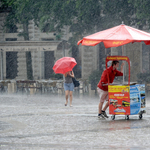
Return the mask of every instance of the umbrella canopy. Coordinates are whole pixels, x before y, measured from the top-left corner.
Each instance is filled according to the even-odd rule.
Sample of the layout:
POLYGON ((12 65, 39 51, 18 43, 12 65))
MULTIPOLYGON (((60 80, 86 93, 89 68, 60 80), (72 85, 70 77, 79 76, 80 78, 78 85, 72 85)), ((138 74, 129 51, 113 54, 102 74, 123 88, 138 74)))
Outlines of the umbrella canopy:
POLYGON ((60 59, 56 61, 56 62, 53 67, 54 72, 57 73, 63 74, 67 72, 72 70, 77 63, 75 59, 71 57, 64 57, 60 59))
POLYGON ((78 41, 78 46, 81 42, 83 46, 84 45, 89 46, 94 46, 102 42, 104 43, 105 48, 116 47, 124 45, 132 42, 132 43, 136 42, 140 42, 144 41, 146 45, 150 45, 150 33, 145 32, 141 30, 136 29, 129 26, 127 26, 123 24, 120 25, 115 27, 102 31, 96 33, 85 37, 82 40, 78 41))

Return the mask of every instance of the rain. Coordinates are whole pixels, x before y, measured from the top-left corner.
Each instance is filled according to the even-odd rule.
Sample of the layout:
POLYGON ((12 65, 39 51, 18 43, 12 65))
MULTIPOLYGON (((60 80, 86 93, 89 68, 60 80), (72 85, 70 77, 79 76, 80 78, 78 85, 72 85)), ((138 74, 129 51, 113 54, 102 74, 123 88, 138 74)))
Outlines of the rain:
MULTIPOLYGON (((1 0, 0 3, 0 149, 22 149, 26 150, 31 149, 69 149, 87 149, 95 150, 99 149, 138 150, 143 149, 148 150, 150 145, 149 143, 150 117, 150 72, 150 20, 149 16, 150 12, 149 6, 149 2, 141 0, 136 1, 116 0, 112 1, 108 0, 75 0, 48 0, 29 0, 1 0), (113 84, 108 86, 109 92, 109 107, 105 110, 109 118, 102 119, 98 117, 98 111, 100 100, 97 86, 106 67, 111 67, 112 60, 119 59, 119 65, 118 70, 121 70, 121 64, 124 63, 123 70, 123 76, 119 76, 115 77, 113 84), (65 72, 73 70, 75 78, 80 85, 74 87, 72 104, 70 104, 70 94, 68 100, 68 104, 66 105, 64 85, 66 81, 65 72), (57 61, 66 57, 70 57, 74 59, 74 65, 64 70, 56 72, 54 68, 57 61)), ((62 67, 66 66, 63 63, 62 67)))

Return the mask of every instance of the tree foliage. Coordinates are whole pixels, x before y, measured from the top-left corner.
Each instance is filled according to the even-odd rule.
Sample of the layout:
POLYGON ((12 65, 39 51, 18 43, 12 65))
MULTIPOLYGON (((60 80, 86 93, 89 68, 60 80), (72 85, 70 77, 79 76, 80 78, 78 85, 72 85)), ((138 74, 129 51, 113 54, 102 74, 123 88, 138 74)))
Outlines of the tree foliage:
POLYGON ((129 0, 129 3, 135 6, 134 7, 134 8, 136 16, 138 20, 137 23, 139 26, 141 28, 146 25, 147 26, 149 27, 150 21, 150 15, 149 17, 150 11, 150 4, 149 0, 129 0))
POLYGON ((150 19, 150 5, 149 0, 85 0, 28 0, 2 0, 2 6, 11 8, 11 10, 7 17, 6 24, 5 26, 8 27, 13 26, 18 23, 23 24, 24 31, 20 35, 24 36, 25 40, 29 40, 28 24, 30 20, 34 20, 35 24, 43 31, 55 31, 58 35, 62 35, 62 29, 64 25, 70 26, 70 32, 72 32, 72 38, 68 41, 71 43, 72 47, 76 46, 77 41, 81 39, 84 36, 96 32, 118 25, 119 25, 123 22, 127 25, 131 26, 132 25, 137 25, 141 30, 145 24, 149 27, 150 19))
POLYGON ((150 5, 148 0, 118 0, 120 1, 112 0, 74 0, 23 0, 25 1, 19 0, 2 0, 3 4, 8 6, 12 8, 10 16, 8 17, 9 21, 7 20, 10 24, 10 20, 15 23, 28 24, 28 21, 34 19, 35 23, 39 26, 41 30, 47 25, 48 31, 55 31, 60 32, 64 25, 70 25, 70 30, 73 34, 79 38, 80 36, 92 33, 109 28, 122 23, 122 21, 127 25, 134 25, 140 22, 144 24, 144 21, 147 20, 149 21, 150 19, 149 15, 150 11, 149 7, 150 5))

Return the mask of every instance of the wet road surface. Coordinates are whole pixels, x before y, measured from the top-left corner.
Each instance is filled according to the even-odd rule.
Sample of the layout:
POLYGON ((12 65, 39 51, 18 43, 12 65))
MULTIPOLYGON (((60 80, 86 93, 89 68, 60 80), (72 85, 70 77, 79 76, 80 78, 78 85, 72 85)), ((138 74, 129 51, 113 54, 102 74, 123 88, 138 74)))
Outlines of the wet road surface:
POLYGON ((65 102, 64 95, 60 96, 51 96, 37 95, 33 96, 21 95, 1 95, 0 98, 0 149, 3 150, 9 149, 16 150, 46 150, 55 150, 59 149, 64 150, 97 150, 102 149, 113 150, 149 150, 150 148, 150 98, 146 98, 146 114, 143 114, 142 120, 139 120, 139 115, 130 115, 130 120, 125 120, 125 116, 120 115, 116 116, 115 120, 111 120, 110 114, 108 119, 104 120, 100 120, 97 116, 99 99, 98 97, 86 97, 88 96, 74 97, 73 100, 73 107, 65 106, 64 105, 65 102))

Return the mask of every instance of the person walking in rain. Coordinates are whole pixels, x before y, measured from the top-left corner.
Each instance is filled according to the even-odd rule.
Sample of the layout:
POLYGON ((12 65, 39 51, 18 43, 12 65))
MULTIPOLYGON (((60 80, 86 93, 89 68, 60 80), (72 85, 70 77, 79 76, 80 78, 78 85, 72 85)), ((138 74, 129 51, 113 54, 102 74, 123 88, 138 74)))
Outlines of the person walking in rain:
POLYGON ((65 79, 64 84, 65 95, 66 101, 65 106, 67 106, 68 102, 68 97, 70 97, 70 107, 72 107, 72 103, 73 95, 74 85, 72 79, 74 76, 74 72, 72 71, 68 71, 70 72, 66 72, 64 75, 65 79))
POLYGON ((108 98, 109 100, 108 95, 108 78, 109 75, 109 83, 113 83, 115 76, 123 76, 123 69, 124 63, 122 63, 121 67, 121 71, 118 71, 117 69, 119 66, 119 61, 116 60, 112 61, 112 62, 111 66, 103 71, 101 78, 97 86, 97 91, 99 95, 100 101, 98 107, 98 118, 102 118, 104 119, 105 117, 108 118, 107 114, 105 113, 107 112, 105 112, 109 105, 108 98), (104 101, 107 101, 104 107, 103 109, 103 105, 104 101), (108 75, 107 77, 107 70, 108 71, 108 75))

